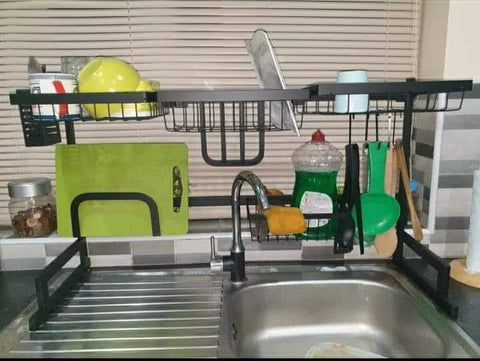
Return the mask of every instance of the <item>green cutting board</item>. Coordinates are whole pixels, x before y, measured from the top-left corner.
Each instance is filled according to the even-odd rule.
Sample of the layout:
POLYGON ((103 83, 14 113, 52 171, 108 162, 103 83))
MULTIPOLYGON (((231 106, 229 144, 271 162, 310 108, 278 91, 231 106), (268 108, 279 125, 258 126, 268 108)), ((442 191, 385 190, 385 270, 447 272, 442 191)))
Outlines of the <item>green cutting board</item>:
MULTIPOLYGON (((161 234, 186 234, 188 230, 188 150, 185 143, 129 143, 120 144, 57 145, 55 150, 58 232, 60 236, 72 236, 70 209, 71 202, 79 194, 89 192, 142 192, 154 199, 158 207, 161 234), (173 205, 174 177, 175 166, 180 172, 182 194, 180 209, 175 210, 173 205)), ((152 231, 148 206, 140 201, 87 201, 81 204, 79 211, 81 236, 145 236, 152 235, 152 231)))

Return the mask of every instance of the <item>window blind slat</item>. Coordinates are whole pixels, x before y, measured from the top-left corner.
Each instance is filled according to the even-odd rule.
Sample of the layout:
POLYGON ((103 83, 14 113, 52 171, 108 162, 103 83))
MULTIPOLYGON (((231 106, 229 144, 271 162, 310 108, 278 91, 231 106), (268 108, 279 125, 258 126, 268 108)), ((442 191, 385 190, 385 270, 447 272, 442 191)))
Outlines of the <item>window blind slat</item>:
MULTIPOLYGON (((299 87, 318 81, 334 81, 338 69, 368 69, 370 80, 400 80, 417 74, 418 29, 421 16, 420 0, 264 1, 237 0, 233 1, 210 0, 203 1, 106 0, 96 1, 74 0, 0 1, 0 38, 2 55, 0 61, 0 224, 9 224, 7 184, 9 180, 23 177, 48 176, 55 185, 54 146, 25 148, 17 109, 8 103, 8 93, 18 88, 28 88, 27 64, 29 55, 34 55, 52 71, 60 71, 60 56, 115 56, 132 63, 144 78, 159 80, 162 89, 258 87, 258 83, 244 43, 258 27, 269 31, 288 86, 299 87)), ((137 122, 76 122, 77 143, 158 142, 187 142, 189 150, 190 195, 229 195, 233 177, 244 167, 211 168, 201 159, 200 135, 166 132, 162 118, 137 122)), ((328 139, 343 152, 346 140, 347 116, 305 116, 300 138, 289 132, 271 132, 266 135, 266 157, 260 165, 248 168, 256 172, 268 186, 290 193, 293 187, 294 174, 290 159, 293 150, 308 140, 315 129, 320 128, 327 134, 328 139)), ((191 209, 190 218, 229 217, 231 209, 224 207, 217 209, 191 209)), ((361 144, 364 139, 364 118, 358 116, 353 125, 352 140, 361 144)), ((215 156, 220 154, 219 134, 209 134, 209 151, 215 156)), ((257 134, 246 134, 247 155, 255 154, 257 147, 257 134)), ((387 130, 386 116, 381 116, 378 136, 386 140, 387 130)), ((235 149, 239 142, 238 134, 227 134, 228 149, 235 149)), ((374 122, 370 121, 369 133, 374 135, 374 122)), ((341 183, 344 172, 343 166, 338 174, 341 183)))

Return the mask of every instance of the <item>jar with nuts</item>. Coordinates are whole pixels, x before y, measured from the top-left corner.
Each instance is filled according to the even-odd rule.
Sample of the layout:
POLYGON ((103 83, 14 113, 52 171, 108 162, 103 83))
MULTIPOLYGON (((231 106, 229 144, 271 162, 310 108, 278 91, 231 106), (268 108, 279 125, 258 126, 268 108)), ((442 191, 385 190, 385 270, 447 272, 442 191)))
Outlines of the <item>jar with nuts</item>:
POLYGON ((49 235, 55 231, 57 227, 56 210, 55 197, 50 193, 52 192, 51 181, 47 178, 29 178, 12 181, 8 183, 8 189, 10 198, 9 209, 13 230, 16 237, 37 237, 49 235))

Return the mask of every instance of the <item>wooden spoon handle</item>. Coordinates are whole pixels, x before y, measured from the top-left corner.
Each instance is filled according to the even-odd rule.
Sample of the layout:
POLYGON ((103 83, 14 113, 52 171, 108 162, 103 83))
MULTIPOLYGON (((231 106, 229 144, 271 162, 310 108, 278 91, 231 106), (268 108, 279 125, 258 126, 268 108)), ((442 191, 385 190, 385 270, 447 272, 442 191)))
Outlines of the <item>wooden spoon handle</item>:
MULTIPOLYGON (((382 234, 376 235, 374 245, 377 252, 380 256, 386 258, 391 257, 394 253, 397 247, 398 242, 396 230, 395 225, 389 230, 382 234)), ((394 144, 390 144, 390 148, 388 149, 385 173, 385 192, 390 195, 394 197, 396 192, 397 176, 397 168, 395 151, 394 144)))
POLYGON ((401 176, 405 191, 410 215, 414 234, 414 238, 418 241, 421 241, 423 238, 423 233, 421 225, 414 207, 413 199, 409 183, 409 177, 405 157, 403 149, 403 145, 397 141, 396 147, 397 155, 397 160, 400 171, 401 176))

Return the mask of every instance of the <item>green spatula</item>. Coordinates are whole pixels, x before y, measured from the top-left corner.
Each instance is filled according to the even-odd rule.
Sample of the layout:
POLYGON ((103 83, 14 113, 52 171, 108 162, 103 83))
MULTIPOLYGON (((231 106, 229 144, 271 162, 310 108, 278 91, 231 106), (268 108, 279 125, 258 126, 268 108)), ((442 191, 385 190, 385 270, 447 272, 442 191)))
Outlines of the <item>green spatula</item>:
POLYGON ((375 235, 384 233, 390 229, 398 220, 400 213, 400 207, 395 198, 385 193, 384 187, 386 156, 387 156, 388 142, 370 142, 368 146, 369 174, 369 183, 368 192, 361 194, 361 202, 362 210, 364 235, 366 243, 372 243, 375 235))

